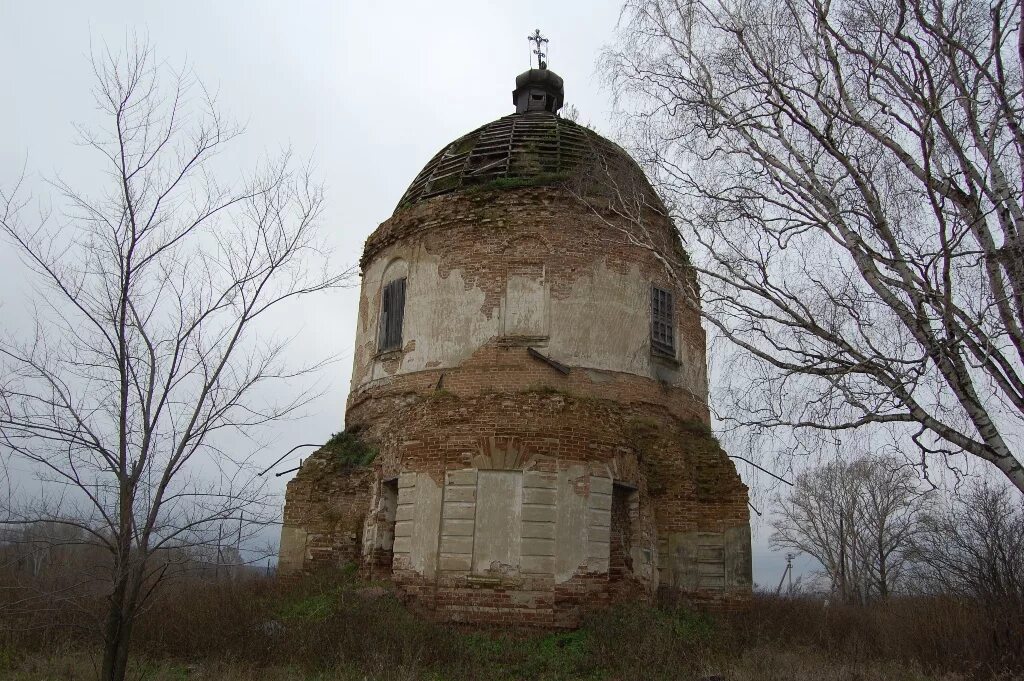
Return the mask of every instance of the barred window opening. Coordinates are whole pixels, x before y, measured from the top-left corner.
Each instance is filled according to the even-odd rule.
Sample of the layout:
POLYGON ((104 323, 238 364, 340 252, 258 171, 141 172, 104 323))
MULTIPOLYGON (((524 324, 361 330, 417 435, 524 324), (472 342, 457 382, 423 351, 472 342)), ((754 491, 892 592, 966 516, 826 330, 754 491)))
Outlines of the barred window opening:
POLYGON ((651 348, 653 353, 674 358, 675 352, 673 314, 674 302, 672 292, 653 286, 651 304, 652 310, 651 333, 651 348))
POLYGON ((402 278, 389 282, 383 289, 382 294, 381 313, 379 325, 378 351, 383 352, 398 349, 402 346, 402 333, 404 314, 406 279, 402 278))

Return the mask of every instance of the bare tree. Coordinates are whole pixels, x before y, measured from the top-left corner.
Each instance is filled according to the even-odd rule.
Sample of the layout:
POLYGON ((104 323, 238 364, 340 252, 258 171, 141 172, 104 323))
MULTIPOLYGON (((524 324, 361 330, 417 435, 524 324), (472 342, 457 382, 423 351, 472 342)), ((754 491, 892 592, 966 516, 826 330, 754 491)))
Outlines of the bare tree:
POLYGON ((167 569, 160 555, 217 542, 211 532, 225 524, 267 521, 278 509, 257 476, 258 428, 293 414, 313 396, 308 375, 323 363, 292 367, 285 356, 286 341, 270 336, 264 321, 269 312, 300 296, 342 285, 349 275, 331 273, 316 231, 324 195, 307 168, 294 169, 289 154, 267 161, 233 187, 218 180, 215 156, 240 133, 218 114, 213 98, 187 73, 171 73, 146 45, 130 44, 121 55, 107 52, 93 58, 95 100, 106 121, 101 132, 80 128, 83 143, 103 160, 107 187, 100 195, 88 195, 59 180, 54 183, 69 207, 61 217, 44 212, 38 221, 25 220, 26 199, 16 189, 0 195, 0 227, 34 275, 40 291, 34 334, 0 340, 0 443, 9 455, 30 463, 46 482, 44 498, 12 510, 12 522, 48 521, 77 527, 107 553, 104 579, 107 608, 100 625, 104 642, 101 678, 120 681, 125 675, 134 619, 167 569))
POLYGON ((887 598, 902 582, 908 570, 911 541, 918 528, 921 515, 930 507, 931 494, 918 491, 918 477, 912 467, 893 458, 864 458, 849 461, 840 459, 814 468, 800 474, 788 496, 776 498, 776 512, 772 520, 774 532, 770 538, 771 546, 807 553, 819 562, 837 595, 844 600, 863 603, 880 598, 887 598))
POLYGON ((70 550, 87 544, 87 539, 82 531, 72 523, 42 521, 23 525, 20 537, 16 537, 12 543, 19 549, 18 557, 32 577, 36 578, 45 570, 59 567, 58 563, 68 564, 70 550))
POLYGON ((913 540, 913 552, 917 579, 924 589, 939 593, 970 596, 990 606, 1014 608, 1019 612, 1024 608, 1024 501, 1004 486, 985 481, 976 481, 946 504, 925 515, 920 532, 913 540))
POLYGON ((707 322, 741 351, 727 373, 725 414, 746 427, 820 433, 878 425, 915 442, 924 460, 965 453, 991 463, 1020 490, 1024 490, 1024 470, 1012 436, 1024 423, 1024 154, 1022 2, 1015 0, 629 0, 623 15, 621 41, 605 54, 604 65, 622 104, 630 140, 673 211, 701 278, 699 297, 707 322))

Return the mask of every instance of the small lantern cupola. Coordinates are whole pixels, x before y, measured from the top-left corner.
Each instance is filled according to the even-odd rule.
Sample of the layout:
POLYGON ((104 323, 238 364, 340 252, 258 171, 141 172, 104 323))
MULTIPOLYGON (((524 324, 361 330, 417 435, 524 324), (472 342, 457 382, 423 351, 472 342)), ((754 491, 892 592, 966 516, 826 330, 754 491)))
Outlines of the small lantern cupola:
POLYGON ((541 35, 538 28, 533 35, 528 36, 528 40, 536 44, 532 52, 537 56, 538 68, 532 68, 517 76, 513 99, 517 113, 524 113, 528 111, 544 111, 555 113, 561 108, 564 98, 563 79, 547 68, 545 46, 548 40, 541 35))
POLYGON ((563 103, 564 96, 563 79, 543 65, 542 68, 529 70, 516 77, 516 87, 513 93, 513 101, 516 106, 516 113, 522 113, 529 111, 546 111, 554 113, 560 109, 563 103))

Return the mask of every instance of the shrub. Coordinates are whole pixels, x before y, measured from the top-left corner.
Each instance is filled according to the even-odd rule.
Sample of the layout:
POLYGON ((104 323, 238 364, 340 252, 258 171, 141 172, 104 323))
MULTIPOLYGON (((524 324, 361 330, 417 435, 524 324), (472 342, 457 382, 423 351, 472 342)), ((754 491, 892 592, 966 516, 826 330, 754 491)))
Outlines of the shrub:
POLYGON ((376 449, 367 444, 357 433, 350 431, 342 431, 333 435, 324 446, 331 454, 335 463, 348 467, 365 466, 373 462, 377 453, 376 449))

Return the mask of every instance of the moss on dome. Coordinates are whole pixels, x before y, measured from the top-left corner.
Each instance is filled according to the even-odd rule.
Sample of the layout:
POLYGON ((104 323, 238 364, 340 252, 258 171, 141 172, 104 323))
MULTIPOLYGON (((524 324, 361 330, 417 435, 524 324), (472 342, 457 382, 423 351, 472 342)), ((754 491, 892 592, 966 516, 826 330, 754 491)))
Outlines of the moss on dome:
MULTIPOLYGON (((588 128, 548 112, 532 111, 506 116, 485 125, 448 144, 429 161, 404 194, 396 209, 396 213, 429 198, 459 191, 476 192, 560 184, 584 173, 590 183, 602 172, 625 173, 635 180, 639 179, 644 191, 653 193, 641 170, 624 150, 588 128)), ((621 178, 615 178, 616 187, 621 185, 621 178)))

